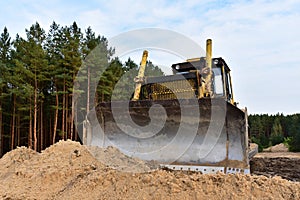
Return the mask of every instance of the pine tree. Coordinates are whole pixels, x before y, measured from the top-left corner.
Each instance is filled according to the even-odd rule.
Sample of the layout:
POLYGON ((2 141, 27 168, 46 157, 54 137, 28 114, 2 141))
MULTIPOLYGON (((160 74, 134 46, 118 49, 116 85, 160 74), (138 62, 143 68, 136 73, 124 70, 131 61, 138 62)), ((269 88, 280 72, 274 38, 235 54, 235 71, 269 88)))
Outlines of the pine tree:
POLYGON ((74 123, 73 125, 74 117, 74 110, 76 106, 74 105, 74 101, 72 101, 73 89, 74 81, 78 71, 82 63, 81 50, 82 52, 82 38, 83 36, 81 30, 77 25, 75 21, 70 27, 64 27, 62 30, 62 52, 63 60, 62 64, 63 72, 63 92, 62 115, 62 138, 64 139, 68 138, 72 139, 74 134, 74 123))
POLYGON ((280 143, 283 142, 284 139, 283 134, 282 125, 281 127, 280 119, 277 117, 276 117, 273 125, 272 130, 270 137, 270 141, 272 145, 275 145, 280 143))
POLYGON ((17 52, 16 63, 16 69, 20 70, 22 78, 17 84, 19 91, 23 87, 27 88, 27 103, 29 103, 29 108, 27 107, 29 111, 29 131, 28 135, 29 139, 29 147, 31 147, 31 139, 33 136, 33 149, 37 151, 38 145, 38 129, 42 122, 38 122, 39 116, 39 110, 41 107, 39 106, 43 99, 43 85, 47 80, 48 74, 46 54, 45 50, 43 49, 43 45, 45 41, 45 32, 38 23, 31 25, 30 29, 26 29, 27 40, 21 38, 17 40, 16 45, 17 52))
MULTIPOLYGON (((105 88, 103 91, 99 90, 99 86, 97 90, 98 82, 102 82, 101 81, 101 78, 106 76, 106 69, 109 65, 109 61, 111 57, 114 53, 114 49, 108 47, 108 42, 106 38, 99 35, 96 37, 94 32, 93 32, 90 27, 86 30, 86 36, 84 39, 84 47, 83 51, 84 59, 83 68, 86 70, 85 79, 86 82, 81 84, 87 86, 87 88, 82 88, 83 91, 87 91, 86 96, 87 100, 86 111, 88 111, 92 107, 89 105, 94 104, 94 106, 105 92, 106 94, 105 88)), ((102 81, 104 81, 105 77, 102 81)))
POLYGON ((0 42, 0 156, 2 155, 3 145, 3 103, 5 99, 6 96, 7 98, 7 93, 9 70, 9 65, 11 61, 10 55, 12 43, 7 28, 5 27, 2 34, 1 33, 0 42))
MULTIPOLYGON (((58 123, 59 111, 61 111, 62 110, 60 104, 60 95, 62 92, 62 80, 63 68, 61 67, 61 63, 63 63, 63 56, 61 51, 62 45, 62 32, 60 26, 54 22, 53 22, 50 28, 49 32, 47 36, 45 47, 47 51, 47 56, 50 70, 51 70, 50 76, 51 80, 49 84, 49 91, 51 96, 55 96, 55 105, 51 106, 50 110, 54 109, 54 117, 53 121, 54 121, 53 127, 51 135, 52 139, 52 144, 54 144, 56 140, 56 136, 58 127, 58 123)), ((52 127, 51 124, 48 126, 52 127)), ((51 100, 50 98, 50 102, 52 102, 51 100)))
POLYGON ((164 76, 164 72, 157 66, 156 66, 150 61, 148 61, 147 64, 145 71, 145 76, 150 76, 155 77, 160 76, 164 76))
POLYGON ((300 114, 293 114, 295 115, 289 116, 289 133, 291 140, 289 142, 289 150, 292 151, 296 152, 300 152, 300 114))

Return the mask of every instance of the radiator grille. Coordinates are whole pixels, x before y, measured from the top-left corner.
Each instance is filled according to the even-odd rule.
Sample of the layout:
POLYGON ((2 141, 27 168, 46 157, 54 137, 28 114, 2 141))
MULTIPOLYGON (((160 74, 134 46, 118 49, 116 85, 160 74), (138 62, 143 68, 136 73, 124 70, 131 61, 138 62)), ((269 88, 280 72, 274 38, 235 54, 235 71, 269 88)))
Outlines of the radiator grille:
POLYGON ((181 80, 166 82, 159 83, 155 83, 151 84, 151 98, 154 100, 158 100, 177 99, 187 99, 194 98, 196 94, 196 83, 194 79, 190 79, 188 80, 181 80))

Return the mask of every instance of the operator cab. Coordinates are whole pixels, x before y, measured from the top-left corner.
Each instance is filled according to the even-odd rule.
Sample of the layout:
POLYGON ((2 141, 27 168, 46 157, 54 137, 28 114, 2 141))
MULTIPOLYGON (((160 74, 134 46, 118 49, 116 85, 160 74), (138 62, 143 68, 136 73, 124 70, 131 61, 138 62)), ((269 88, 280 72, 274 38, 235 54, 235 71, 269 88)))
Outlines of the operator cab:
MULTIPOLYGON (((216 97, 220 97, 224 98, 229 102, 233 104, 235 104, 233 97, 232 86, 231 81, 230 70, 228 66, 223 58, 219 57, 220 58, 213 58, 212 61, 212 85, 213 95, 216 97)), ((203 77, 205 76, 206 61, 204 57, 199 58, 189 59, 186 62, 174 64, 171 66, 174 75, 178 74, 182 74, 183 75, 188 73, 192 73, 196 71, 200 71, 200 76, 203 77)), ((202 79, 201 84, 204 83, 202 79)))
MULTIPOLYGON (((145 99, 154 100, 183 99, 198 98, 205 98, 203 90, 205 83, 205 78, 207 71, 205 58, 200 58, 196 59, 188 60, 186 62, 178 63, 172 65, 173 75, 162 76, 156 77, 145 77, 144 85, 142 86, 140 96, 140 100, 147 100, 145 99)), ((231 82, 230 77, 230 70, 225 61, 221 58, 212 58, 212 76, 211 80, 212 96, 210 97, 219 98, 223 98, 230 103, 235 104, 233 99, 231 82)))

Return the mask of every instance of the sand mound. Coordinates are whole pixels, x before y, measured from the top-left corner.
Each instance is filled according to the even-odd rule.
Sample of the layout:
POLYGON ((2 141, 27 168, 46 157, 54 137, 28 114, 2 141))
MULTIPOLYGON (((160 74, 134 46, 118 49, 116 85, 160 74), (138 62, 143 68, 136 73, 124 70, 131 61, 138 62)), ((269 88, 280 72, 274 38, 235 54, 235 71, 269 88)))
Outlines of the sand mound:
POLYGON ((149 166, 143 161, 125 156, 115 148, 111 148, 103 149, 94 147, 90 148, 83 146, 76 142, 68 141, 61 141, 56 144, 48 148, 40 154, 24 147, 19 148, 8 153, 0 159, 0 199, 117 199, 300 199, 300 183, 288 181, 278 177, 268 178, 264 176, 238 175, 226 175, 222 174, 208 175, 203 175, 199 173, 175 172, 157 170, 150 172, 144 172, 149 170, 149 166), (136 173, 120 171, 118 169, 133 171, 139 169, 141 173, 136 173), (107 166, 112 166, 114 169, 107 166))
POLYGON ((263 152, 288 152, 288 147, 286 147, 283 143, 279 143, 281 144, 278 144, 274 146, 269 147, 263 150, 263 152))
POLYGON ((129 157, 120 152, 117 148, 111 147, 111 146, 104 149, 94 146, 90 146, 92 147, 88 147, 89 152, 99 161, 104 164, 108 167, 118 170, 128 172, 147 172, 151 170, 147 163, 139 159, 129 157))
POLYGON ((35 156, 39 154, 38 153, 32 150, 25 147, 17 147, 17 149, 15 149, 5 154, 0 160, 0 165, 2 168, 6 168, 8 169, 16 166, 25 161, 30 159, 35 156))

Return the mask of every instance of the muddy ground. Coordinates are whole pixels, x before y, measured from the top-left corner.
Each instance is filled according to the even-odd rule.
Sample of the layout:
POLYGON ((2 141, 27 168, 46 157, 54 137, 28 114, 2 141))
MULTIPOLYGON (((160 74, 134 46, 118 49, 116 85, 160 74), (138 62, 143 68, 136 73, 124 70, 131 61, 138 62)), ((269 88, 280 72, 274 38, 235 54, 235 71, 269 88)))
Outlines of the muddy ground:
MULTIPOLYGON (((158 169, 154 170, 148 163, 124 155, 114 148, 100 149, 101 148, 88 149, 76 142, 70 141, 61 141, 41 152, 43 153, 37 153, 25 147, 19 148, 4 155, 0 160, 0 199, 6 199, 6 200, 17 199, 111 199, 228 199, 300 199, 300 182, 287 180, 277 176, 268 177, 260 175, 226 175, 221 173, 212 175, 203 175, 199 173, 173 172, 158 169)), ((258 155, 254 161, 255 168, 254 173, 259 169, 264 170, 271 165, 258 159, 263 155, 258 155)), ((270 163, 275 163, 276 167, 280 164, 286 164, 284 158, 279 161, 275 161, 270 158, 270 163)), ((290 165, 297 166, 289 161, 290 165)))
POLYGON ((284 152, 264 152, 258 154, 252 159, 250 163, 251 169, 251 173, 253 174, 260 175, 264 175, 268 177, 275 176, 280 176, 285 179, 293 181, 297 181, 300 182, 300 153, 284 152))

